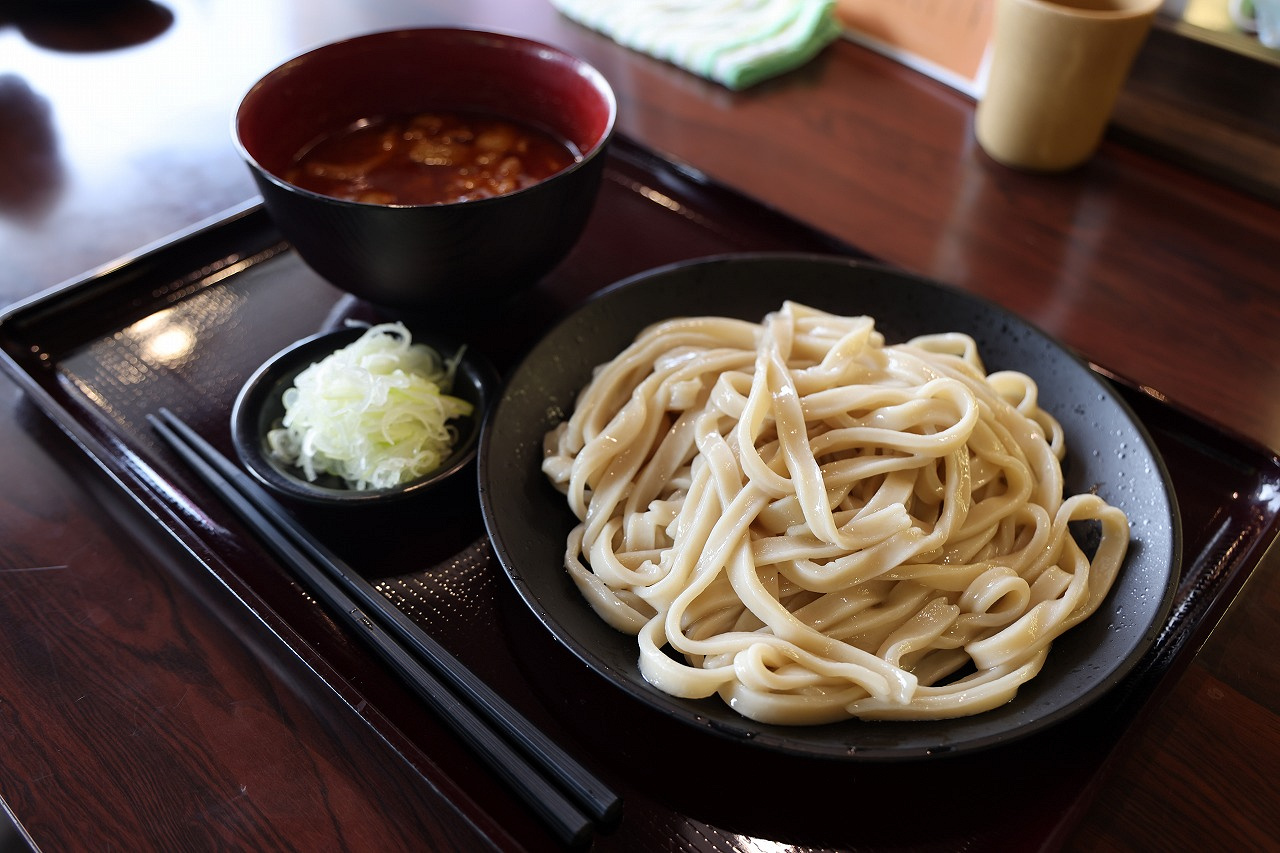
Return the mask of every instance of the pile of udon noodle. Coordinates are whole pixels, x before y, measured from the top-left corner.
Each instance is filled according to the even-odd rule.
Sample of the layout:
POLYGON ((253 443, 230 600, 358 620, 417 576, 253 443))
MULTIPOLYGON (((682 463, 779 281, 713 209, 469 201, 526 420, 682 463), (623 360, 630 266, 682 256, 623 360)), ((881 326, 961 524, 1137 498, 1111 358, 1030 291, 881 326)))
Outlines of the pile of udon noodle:
POLYGON ((1091 493, 1064 498, 1062 428, 1038 405, 1036 384, 1019 371, 986 374, 973 338, 955 333, 926 336, 888 347, 872 318, 835 316, 792 302, 757 323, 717 317, 677 318, 648 328, 614 360, 598 367, 569 419, 547 434, 543 469, 580 520, 567 539, 566 568, 593 609, 609 624, 638 638, 640 671, 652 685, 677 697, 717 695, 746 717, 775 724, 817 724, 846 719, 933 719, 969 715, 1000 706, 1041 669, 1054 639, 1095 611, 1116 576, 1129 543, 1127 516, 1091 493), (1090 558, 1068 532, 1068 522, 1096 519, 1100 541, 1090 558))

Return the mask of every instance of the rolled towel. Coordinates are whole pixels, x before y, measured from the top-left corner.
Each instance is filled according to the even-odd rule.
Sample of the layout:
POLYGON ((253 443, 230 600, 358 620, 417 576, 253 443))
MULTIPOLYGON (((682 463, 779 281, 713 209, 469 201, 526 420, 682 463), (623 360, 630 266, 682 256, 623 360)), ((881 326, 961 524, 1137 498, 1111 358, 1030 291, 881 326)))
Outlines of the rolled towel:
POLYGON ((551 0, 552 5, 566 16, 605 35, 624 46, 656 57, 737 91, 807 63, 842 32, 835 16, 836 0, 551 0))

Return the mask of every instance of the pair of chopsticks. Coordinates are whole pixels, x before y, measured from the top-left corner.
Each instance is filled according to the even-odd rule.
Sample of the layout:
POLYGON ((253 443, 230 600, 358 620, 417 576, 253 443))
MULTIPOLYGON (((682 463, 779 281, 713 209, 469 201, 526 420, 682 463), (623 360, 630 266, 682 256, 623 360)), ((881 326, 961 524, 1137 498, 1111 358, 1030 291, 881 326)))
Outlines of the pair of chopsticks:
POLYGON ((469 747, 538 815, 561 842, 574 848, 589 845, 594 829, 611 829, 620 818, 622 799, 485 684, 392 603, 301 526, 273 498, 169 409, 161 409, 157 415, 147 415, 149 423, 206 484, 210 486, 303 582, 320 599, 375 650, 469 747))

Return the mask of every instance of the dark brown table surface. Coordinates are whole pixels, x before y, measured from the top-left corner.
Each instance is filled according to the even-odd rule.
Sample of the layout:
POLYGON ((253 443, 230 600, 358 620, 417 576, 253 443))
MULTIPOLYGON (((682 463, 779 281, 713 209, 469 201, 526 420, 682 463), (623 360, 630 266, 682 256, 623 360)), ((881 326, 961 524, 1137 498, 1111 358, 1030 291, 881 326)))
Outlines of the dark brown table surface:
MULTIPOLYGON (((1280 448, 1280 210, 1264 201, 1112 140, 1084 168, 1062 176, 1027 176, 996 166, 972 142, 973 103, 962 95, 850 42, 836 43, 810 66, 744 93, 734 93, 620 47, 560 17, 543 0, 167 1, 105 4, 0 4, 0 305, 15 302, 118 259, 253 197, 252 182, 229 141, 229 114, 255 77, 306 46, 358 32, 404 25, 458 24, 514 31, 566 47, 596 64, 618 91, 621 131, 639 143, 891 264, 997 301, 1118 374, 1247 443, 1280 448), (23 12, 27 5, 66 6, 60 14, 23 12), (77 5, 111 7, 91 21, 77 5)), ((226 590, 183 571, 184 558, 8 377, 0 379, 0 796, 32 843, 42 849, 177 849, 193 846, 309 850, 471 847, 484 835, 441 801, 474 800, 498 827, 507 804, 496 789, 433 790, 338 701, 304 682, 308 676, 226 590)), ((1086 796, 1068 810, 1051 844, 1073 849, 1251 849, 1277 843, 1280 757, 1280 574, 1270 553, 1212 614, 1086 796)), ((708 849, 707 836, 691 825, 667 850, 708 849)), ((733 850, 773 849, 732 835, 733 850)))

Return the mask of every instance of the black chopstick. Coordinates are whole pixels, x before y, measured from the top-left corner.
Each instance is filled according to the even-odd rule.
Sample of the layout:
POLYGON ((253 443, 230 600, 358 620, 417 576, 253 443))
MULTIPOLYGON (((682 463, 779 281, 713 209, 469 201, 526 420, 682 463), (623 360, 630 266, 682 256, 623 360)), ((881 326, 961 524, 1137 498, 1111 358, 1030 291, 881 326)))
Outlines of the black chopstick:
POLYGON ((322 600, 342 616, 473 749, 542 817, 563 842, 576 846, 588 842, 593 827, 611 828, 620 817, 621 799, 471 672, 358 574, 293 520, 273 498, 168 409, 161 409, 158 416, 148 415, 148 421, 173 448, 322 600), (407 650, 396 638, 412 647, 407 650))

